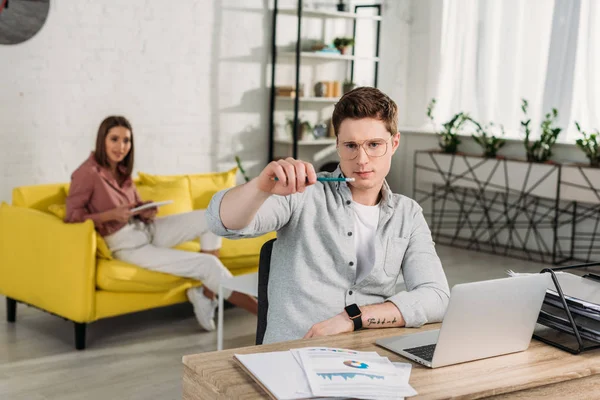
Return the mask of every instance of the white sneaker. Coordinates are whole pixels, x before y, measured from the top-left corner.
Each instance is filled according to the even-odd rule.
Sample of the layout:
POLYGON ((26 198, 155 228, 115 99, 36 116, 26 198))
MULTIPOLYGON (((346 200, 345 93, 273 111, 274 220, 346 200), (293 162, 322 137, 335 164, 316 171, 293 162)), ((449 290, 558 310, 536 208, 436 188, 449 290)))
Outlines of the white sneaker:
POLYGON ((207 331, 212 331, 216 329, 214 319, 215 311, 218 305, 217 300, 212 300, 207 297, 197 288, 192 288, 187 290, 187 296, 190 302, 192 303, 197 321, 202 328, 207 331))

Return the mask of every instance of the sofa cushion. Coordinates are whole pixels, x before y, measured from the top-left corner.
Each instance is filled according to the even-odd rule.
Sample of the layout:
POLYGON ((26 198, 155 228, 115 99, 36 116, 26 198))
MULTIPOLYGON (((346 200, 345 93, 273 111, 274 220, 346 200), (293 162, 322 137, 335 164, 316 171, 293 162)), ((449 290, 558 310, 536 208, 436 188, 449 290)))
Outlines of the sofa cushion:
POLYGON ((158 208, 157 216, 159 217, 188 212, 193 211, 193 207, 190 192, 188 179, 186 177, 167 181, 157 182, 137 185, 137 189, 143 201, 159 201, 172 200, 173 203, 158 208))
MULTIPOLYGON (((96 285, 98 289, 106 291, 117 292, 163 292, 173 290, 180 288, 182 284, 190 283, 190 287, 200 285, 202 282, 165 273, 151 271, 116 259, 110 260, 98 259, 96 274, 96 285)), ((221 259, 224 265, 235 275, 244 274, 257 271, 258 267, 258 255, 247 256, 221 259)))
POLYGON ((178 288, 183 284, 187 283, 191 283, 190 287, 194 285, 199 285, 200 282, 190 279, 164 273, 152 271, 118 260, 109 260, 99 259, 97 264, 96 277, 96 285, 98 289, 115 292, 160 292, 169 291, 178 288))
POLYGON ((236 184, 236 174, 238 169, 237 167, 228 171, 215 173, 197 174, 192 174, 188 175, 190 182, 191 195, 193 200, 194 209, 206 209, 214 195, 221 190, 234 187, 236 184))
MULTIPOLYGON (((269 240, 276 237, 276 233, 272 232, 259 237, 234 240, 224 238, 221 250, 220 251, 220 258, 231 258, 229 259, 258 255, 263 244, 269 240)), ((198 240, 194 240, 192 241, 186 242, 174 247, 176 249, 197 252, 202 249, 198 240)))
POLYGON ((200 245, 198 240, 193 240, 195 241, 191 241, 183 243, 182 243, 174 247, 175 249, 194 252, 199 252, 200 250, 200 245))
POLYGON ((255 238, 248 238, 232 240, 224 238, 222 247, 220 253, 220 258, 232 259, 237 258, 241 258, 251 256, 258 256, 262 245, 269 240, 276 237, 275 231, 255 238))
MULTIPOLYGON (((112 254, 105 241, 100 234, 96 233, 96 250, 97 257, 109 260, 113 259, 112 258, 112 254)), ((52 214, 59 218, 60 220, 64 221, 66 214, 66 204, 53 204, 48 207, 48 211, 52 214)))
MULTIPOLYGON (((97 287, 103 290, 117 292, 157 292, 173 290, 178 288, 185 282, 199 283, 197 281, 168 274, 150 271, 134 265, 117 260, 98 260, 97 269, 97 287)), ((258 267, 259 254, 262 244, 274 237, 276 233, 270 233, 257 238, 234 240, 224 239, 220 255, 220 259, 233 275, 243 274, 256 271, 258 267)), ((176 246, 177 249, 196 252, 200 250, 199 241, 190 241, 176 246)))
MULTIPOLYGON (((192 199, 194 209, 206 209, 211 199, 218 191, 229 188, 234 187, 236 183, 236 179, 237 167, 228 171, 220 172, 196 174, 189 174, 184 176, 189 180, 190 190, 190 195, 192 199)), ((168 182, 181 177, 183 175, 154 175, 142 172, 139 173, 140 184, 151 185, 161 182, 168 182)))

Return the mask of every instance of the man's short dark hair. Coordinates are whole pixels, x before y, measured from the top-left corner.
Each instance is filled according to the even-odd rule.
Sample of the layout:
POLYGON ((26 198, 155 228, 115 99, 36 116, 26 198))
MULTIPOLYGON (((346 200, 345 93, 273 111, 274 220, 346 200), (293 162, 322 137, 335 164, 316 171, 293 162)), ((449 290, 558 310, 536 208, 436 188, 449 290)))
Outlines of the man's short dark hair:
POLYGON ((348 118, 354 119, 371 118, 377 119, 382 121, 392 136, 398 132, 397 124, 398 116, 398 109, 396 104, 392 99, 376 88, 370 87, 359 87, 343 95, 339 102, 335 106, 332 117, 332 122, 336 137, 338 136, 340 127, 343 121, 348 118))

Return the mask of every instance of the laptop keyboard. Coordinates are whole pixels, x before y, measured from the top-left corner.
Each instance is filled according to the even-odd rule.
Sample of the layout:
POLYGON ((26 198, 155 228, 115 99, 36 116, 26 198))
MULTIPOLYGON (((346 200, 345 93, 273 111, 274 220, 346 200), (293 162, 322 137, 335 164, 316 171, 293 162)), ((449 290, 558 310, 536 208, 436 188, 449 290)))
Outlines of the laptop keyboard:
POLYGON ((404 351, 414 355, 427 361, 431 362, 432 360, 436 344, 430 344, 432 345, 428 345, 416 347, 412 348, 404 349, 404 351))

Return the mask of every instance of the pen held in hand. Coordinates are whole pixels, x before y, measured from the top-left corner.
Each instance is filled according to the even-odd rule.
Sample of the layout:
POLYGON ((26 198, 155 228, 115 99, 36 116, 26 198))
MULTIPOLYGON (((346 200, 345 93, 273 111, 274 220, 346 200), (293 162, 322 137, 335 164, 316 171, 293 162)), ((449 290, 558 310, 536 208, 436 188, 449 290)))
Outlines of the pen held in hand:
MULTIPOLYGON (((317 181, 326 182, 351 182, 355 181, 355 178, 346 178, 326 177, 317 177, 317 181)), ((271 180, 278 181, 280 180, 276 177, 275 177, 271 180)))

